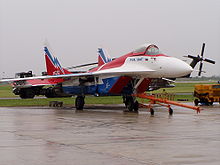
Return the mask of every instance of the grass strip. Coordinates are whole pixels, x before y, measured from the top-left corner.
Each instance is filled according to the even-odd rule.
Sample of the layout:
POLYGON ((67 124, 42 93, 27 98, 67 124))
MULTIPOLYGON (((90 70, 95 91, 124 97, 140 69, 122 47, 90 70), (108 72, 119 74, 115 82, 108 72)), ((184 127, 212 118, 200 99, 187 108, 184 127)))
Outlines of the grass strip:
MULTIPOLYGON (((65 106, 74 106, 75 104, 75 98, 73 97, 71 98, 53 98, 27 99, 19 99, 21 98, 15 99, 4 99, 0 100, 0 107, 10 107, 34 106, 48 106, 50 101, 61 101, 63 102, 65 106)), ((89 97, 85 97, 85 104, 123 104, 122 97, 120 96, 113 96, 103 97, 99 97, 87 96, 89 97)), ((177 101, 180 99, 189 101, 193 101, 194 99, 195 98, 191 95, 176 95, 174 100, 177 101)), ((147 103, 148 102, 146 99, 142 99, 138 98, 138 101, 147 103)))
MULTIPOLYGON (((73 97, 71 98, 52 98, 28 99, 19 99, 21 98, 15 99, 4 99, 0 100, 0 107, 6 107, 23 106, 48 106, 50 101, 61 101, 65 104, 63 105, 75 105, 75 98, 73 97)), ((88 104, 122 104, 122 98, 117 96, 101 97, 95 97, 89 96, 85 98, 85 103, 88 104)))

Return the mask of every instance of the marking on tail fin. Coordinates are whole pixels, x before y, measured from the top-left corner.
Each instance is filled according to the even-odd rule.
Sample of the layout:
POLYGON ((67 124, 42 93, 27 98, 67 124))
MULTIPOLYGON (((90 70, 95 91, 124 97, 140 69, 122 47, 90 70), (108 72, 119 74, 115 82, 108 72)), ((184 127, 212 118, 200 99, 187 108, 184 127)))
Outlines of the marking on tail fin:
POLYGON ((46 60, 46 64, 48 75, 58 75, 65 74, 69 74, 72 73, 63 68, 62 67, 57 58, 52 56, 49 51, 47 47, 44 47, 45 54, 46 60))
POLYGON ((98 66, 100 66, 113 60, 107 55, 106 55, 105 51, 101 48, 98 48, 98 52, 97 50, 98 54, 98 66))

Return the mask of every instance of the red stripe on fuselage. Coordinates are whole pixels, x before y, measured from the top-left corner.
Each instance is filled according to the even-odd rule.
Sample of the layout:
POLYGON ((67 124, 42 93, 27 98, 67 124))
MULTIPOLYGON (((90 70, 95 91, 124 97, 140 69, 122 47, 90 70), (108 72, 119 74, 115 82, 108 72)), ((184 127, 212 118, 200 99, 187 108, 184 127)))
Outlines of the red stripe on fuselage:
POLYGON ((120 94, 122 90, 128 83, 131 79, 131 77, 127 77, 123 76, 121 77, 120 77, 110 90, 109 93, 118 94, 120 94))

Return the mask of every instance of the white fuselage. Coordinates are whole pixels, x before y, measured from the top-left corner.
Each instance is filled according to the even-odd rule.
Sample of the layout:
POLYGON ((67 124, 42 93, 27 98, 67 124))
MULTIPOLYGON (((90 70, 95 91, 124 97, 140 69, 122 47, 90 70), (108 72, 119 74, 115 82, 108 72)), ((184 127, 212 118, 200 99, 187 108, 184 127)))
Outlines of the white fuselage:
POLYGON ((141 66, 146 68, 147 69, 145 70, 150 69, 155 71, 153 72, 148 73, 148 77, 151 78, 161 78, 159 77, 175 78, 185 76, 191 73, 193 70, 191 66, 185 62, 181 60, 174 57, 162 56, 153 57, 143 56, 139 56, 137 57, 131 57, 127 58, 124 65, 127 65, 133 68, 141 66))
POLYGON ((110 73, 114 75, 114 73, 119 74, 127 73, 125 74, 127 75, 133 76, 137 75, 148 78, 160 78, 164 77, 169 78, 176 78, 185 76, 191 73, 193 70, 191 66, 185 62, 181 60, 174 57, 164 56, 133 56, 131 57, 127 57, 123 64, 121 66, 108 69, 104 69, 100 68, 101 69, 97 71, 98 74, 102 74, 110 73))

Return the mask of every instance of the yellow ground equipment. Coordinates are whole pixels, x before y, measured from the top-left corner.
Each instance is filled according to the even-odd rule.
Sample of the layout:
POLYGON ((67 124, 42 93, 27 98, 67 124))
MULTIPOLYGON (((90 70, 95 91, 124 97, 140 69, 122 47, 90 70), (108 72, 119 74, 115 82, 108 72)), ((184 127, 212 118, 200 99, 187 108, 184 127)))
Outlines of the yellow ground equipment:
POLYGON ((197 84, 199 85, 195 85, 194 94, 195 97, 197 97, 194 101, 195 105, 197 106, 199 103, 207 105, 212 105, 214 101, 215 102, 220 102, 220 84, 197 84))

